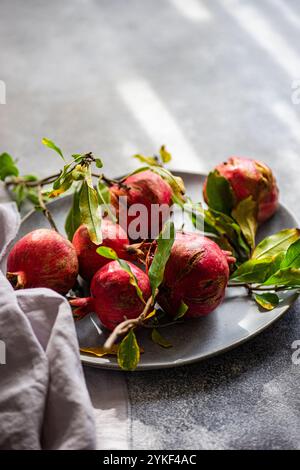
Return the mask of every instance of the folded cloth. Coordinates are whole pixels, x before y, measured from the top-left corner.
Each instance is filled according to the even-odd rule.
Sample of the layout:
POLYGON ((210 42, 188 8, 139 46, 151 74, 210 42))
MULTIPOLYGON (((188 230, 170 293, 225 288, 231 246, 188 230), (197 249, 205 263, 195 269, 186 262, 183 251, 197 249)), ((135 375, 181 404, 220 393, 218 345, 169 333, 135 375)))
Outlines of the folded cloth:
MULTIPOLYGON (((63 297, 51 290, 42 288, 14 291, 0 270, 0 338, 1 342, 0 355, 0 449, 93 449, 96 445, 96 435, 93 409, 85 383, 79 356, 79 349, 70 307, 63 297)), ((9 246, 16 235, 20 223, 19 216, 14 203, 0 204, 0 262, 9 246)))

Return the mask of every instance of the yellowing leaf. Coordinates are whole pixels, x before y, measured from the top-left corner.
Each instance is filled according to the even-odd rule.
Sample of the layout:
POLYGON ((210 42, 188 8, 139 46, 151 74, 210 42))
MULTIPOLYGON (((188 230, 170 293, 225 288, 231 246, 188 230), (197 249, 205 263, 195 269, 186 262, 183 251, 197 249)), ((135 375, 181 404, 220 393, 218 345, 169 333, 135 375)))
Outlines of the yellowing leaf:
POLYGON ((160 149, 160 156, 163 163, 167 163, 171 161, 172 159, 172 157, 170 153, 166 150, 165 145, 162 145, 160 149))
POLYGON ((273 310, 279 303, 279 297, 274 293, 264 293, 262 294, 254 294, 255 301, 263 308, 266 310, 273 310))
POLYGON ((144 321, 149 319, 155 316, 156 315, 156 311, 155 309, 153 310, 147 314, 147 315, 144 319, 144 321))
POLYGON ((261 258, 268 257, 276 255, 280 252, 286 252, 290 245, 300 238, 300 229, 296 228, 290 229, 284 229, 277 233, 266 238, 261 242, 257 246, 252 254, 252 258, 260 259, 261 258))
POLYGON ((125 337, 120 344, 118 351, 118 364, 122 369, 127 371, 131 371, 135 370, 139 362, 140 358, 140 350, 136 338, 136 337, 134 332, 132 328, 125 337))
POLYGON ((159 164, 159 163, 155 157, 150 157, 144 156, 140 154, 136 154, 135 156, 134 154, 134 158, 138 159, 140 162, 145 163, 149 165, 153 165, 155 166, 159 164))
POLYGON ((155 327, 152 331, 151 338, 153 342, 164 348, 168 348, 172 347, 172 345, 168 340, 164 338, 156 328, 155 327))
POLYGON ((101 246, 97 248, 96 252, 101 256, 105 257, 105 258, 114 260, 118 260, 118 256, 116 252, 112 248, 104 246, 101 246))
POLYGON ((181 303, 177 313, 174 318, 174 320, 177 320, 181 318, 185 315, 188 310, 189 307, 188 306, 184 301, 181 301, 181 303))

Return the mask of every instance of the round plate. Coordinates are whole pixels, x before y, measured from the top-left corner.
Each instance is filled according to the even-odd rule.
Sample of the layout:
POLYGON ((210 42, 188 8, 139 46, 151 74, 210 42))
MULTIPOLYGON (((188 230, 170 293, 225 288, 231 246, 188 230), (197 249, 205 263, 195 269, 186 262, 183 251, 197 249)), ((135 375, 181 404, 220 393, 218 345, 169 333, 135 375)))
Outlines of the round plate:
MULTIPOLYGON (((166 329, 162 330, 163 335, 172 343, 173 347, 168 349, 163 349, 151 341, 148 330, 139 330, 138 335, 138 341, 145 351, 136 370, 154 369, 172 367, 196 362, 221 353, 239 345, 257 335, 285 313, 297 297, 296 295, 288 298, 280 306, 269 312, 261 312, 253 300, 246 295, 246 291, 242 288, 227 289, 226 300, 209 316, 198 319, 188 320, 179 326, 175 325, 166 329)), ((102 332, 96 315, 91 315, 76 323, 76 326, 80 347, 91 347, 103 344, 106 333, 102 332)), ((282 229, 294 227, 298 225, 296 220, 286 208, 281 205, 275 216, 260 229, 258 235, 259 240, 282 229)), ((194 200, 201 200, 204 177, 198 174, 174 172, 184 179, 188 195, 194 200)), ((64 222, 71 203, 71 196, 67 196, 48 204, 60 230, 64 234, 64 222)), ((18 239, 35 228, 48 227, 48 222, 40 212, 36 212, 24 220, 18 235, 18 239)), ((112 356, 100 358, 86 354, 81 354, 81 359, 84 364, 107 369, 119 369, 116 358, 112 356)))

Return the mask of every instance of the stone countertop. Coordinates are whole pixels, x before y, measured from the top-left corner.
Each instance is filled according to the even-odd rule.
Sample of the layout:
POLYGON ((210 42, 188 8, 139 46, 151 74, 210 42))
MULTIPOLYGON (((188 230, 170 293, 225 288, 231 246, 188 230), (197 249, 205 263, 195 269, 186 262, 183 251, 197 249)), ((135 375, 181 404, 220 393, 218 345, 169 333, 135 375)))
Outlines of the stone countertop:
MULTIPOLYGON (((129 156, 137 152, 152 154, 164 142, 174 155, 174 167, 205 171, 231 154, 254 157, 263 160, 275 170, 281 190, 281 199, 300 219, 299 184, 300 105, 297 96, 297 81, 300 77, 300 4, 294 0, 287 4, 283 1, 187 0, 92 0, 40 1, 2 0, 0 8, 0 80, 6 85, 6 104, 0 104, 0 149, 12 154, 26 173, 39 173, 42 177, 57 171, 58 158, 39 143, 44 136, 54 140, 67 154, 91 151, 103 158, 107 174, 116 175, 133 169, 136 163, 129 156)), ((299 386, 300 382, 300 366, 292 363, 292 341, 300 339, 299 304, 295 305, 281 320, 250 342, 220 357, 182 368, 126 375, 132 407, 132 447, 165 449, 188 448, 299 448, 300 420, 299 386)))

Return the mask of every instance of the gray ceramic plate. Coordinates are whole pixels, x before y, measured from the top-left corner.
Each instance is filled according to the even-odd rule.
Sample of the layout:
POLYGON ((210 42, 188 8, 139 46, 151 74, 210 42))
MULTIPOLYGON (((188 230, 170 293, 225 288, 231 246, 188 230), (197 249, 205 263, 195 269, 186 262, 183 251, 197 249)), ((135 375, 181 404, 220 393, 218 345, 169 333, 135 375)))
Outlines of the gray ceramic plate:
MULTIPOLYGON (((187 321, 181 325, 173 326, 167 330, 163 330, 163 334, 174 346, 169 349, 163 349, 149 340, 149 331, 139 331, 138 336, 139 342, 145 351, 138 366, 138 370, 173 367, 199 361, 228 350, 250 339, 262 331, 283 315, 294 301, 296 297, 291 297, 271 312, 260 312, 255 303, 246 294, 243 288, 229 289, 225 299, 221 306, 208 317, 187 321)), ((297 227, 297 221, 285 207, 281 206, 275 216, 263 226, 258 235, 259 240, 284 228, 297 227)), ((82 347, 89 347, 102 344, 105 338, 101 330, 95 328, 90 317, 86 318, 76 324, 79 342, 82 347)), ((70 195, 49 204, 60 231, 64 231, 64 220, 71 202, 70 195)), ((195 200, 200 200, 203 177, 195 174, 179 172, 178 175, 184 178, 188 194, 195 200)), ((81 359, 83 363, 91 366, 109 369, 119 369, 115 357, 108 357, 98 358, 85 354, 81 354, 81 359)), ((34 213, 23 222, 18 237, 22 236, 37 227, 48 227, 47 222, 41 213, 34 213)), ((92 319, 99 325, 97 318, 94 314, 92 319)))

